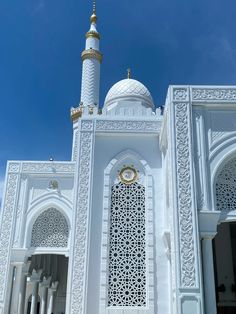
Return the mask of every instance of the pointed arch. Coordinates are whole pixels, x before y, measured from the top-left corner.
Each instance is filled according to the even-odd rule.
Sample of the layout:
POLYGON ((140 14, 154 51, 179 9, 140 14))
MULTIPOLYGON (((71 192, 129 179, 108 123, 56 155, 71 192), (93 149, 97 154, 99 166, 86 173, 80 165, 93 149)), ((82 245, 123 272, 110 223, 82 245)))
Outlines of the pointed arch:
POLYGON ((32 228, 31 239, 31 247, 37 248, 38 247, 67 247, 68 245, 69 231, 69 227, 65 217, 60 211, 55 208, 51 207, 42 212, 37 218, 34 223, 32 228))
MULTIPOLYGON (((153 180, 149 165, 142 157, 134 151, 130 150, 125 150, 114 157, 109 163, 105 169, 104 174, 104 190, 102 236, 101 266, 102 264, 100 287, 100 314, 108 310, 108 314, 116 311, 114 306, 134 306, 137 310, 137 314, 141 307, 147 306, 150 302, 154 293, 154 287, 148 283, 154 281, 153 266, 153 258, 152 251, 154 243, 153 210, 153 180), (133 232, 131 234, 132 241, 136 242, 135 232, 139 232, 139 228, 142 232, 141 240, 143 247, 142 257, 137 255, 140 260, 140 265, 133 269, 133 285, 137 279, 137 287, 139 286, 133 294, 132 300, 130 302, 128 297, 123 299, 120 303, 112 297, 112 289, 108 291, 112 284, 113 275, 113 268, 108 266, 112 263, 111 254, 114 253, 111 249, 113 239, 111 235, 116 228, 112 226, 113 220, 117 218, 113 215, 115 208, 112 199, 119 198, 120 193, 116 193, 119 189, 123 189, 123 194, 126 193, 128 197, 134 198, 131 205, 129 205, 130 211, 134 213, 136 204, 136 199, 140 199, 142 204, 141 216, 142 223, 137 227, 133 222, 133 232), (138 174, 137 180, 128 188, 120 181, 119 176, 120 171, 127 167, 134 168, 138 174), (139 278, 135 271, 141 268, 143 272, 139 278)), ((124 240, 124 235, 128 230, 120 234, 121 242, 124 240)), ((125 210, 123 204, 120 208, 120 214, 125 210)), ((123 267, 127 261, 123 260, 123 267)), ((126 291, 120 293, 125 295, 126 291)), ((120 215, 122 221, 123 216, 120 215)))

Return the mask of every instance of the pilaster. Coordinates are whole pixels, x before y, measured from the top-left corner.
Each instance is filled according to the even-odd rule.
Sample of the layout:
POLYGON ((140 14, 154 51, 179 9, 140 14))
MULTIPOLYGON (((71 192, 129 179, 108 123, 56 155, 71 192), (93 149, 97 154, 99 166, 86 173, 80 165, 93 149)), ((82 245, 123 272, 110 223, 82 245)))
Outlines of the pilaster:
POLYGON ((71 278, 71 282, 68 282, 68 299, 66 311, 67 314, 79 314, 86 313, 87 273, 87 258, 89 242, 89 228, 90 218, 91 198, 92 180, 93 164, 94 142, 94 123, 93 119, 80 119, 79 150, 77 164, 77 176, 75 179, 75 185, 76 187, 74 204, 75 204, 72 230, 74 230, 72 241, 71 241, 73 249, 72 248, 69 263, 69 267, 68 278, 71 278))
POLYGON ((15 224, 15 219, 16 215, 18 194, 20 175, 20 163, 14 162, 9 162, 7 167, 6 186, 6 193, 5 197, 3 201, 2 212, 2 218, 0 226, 0 282, 0 313, 7 313, 8 307, 6 294, 9 272, 10 274, 10 258, 11 250, 13 239, 12 240, 15 224))
POLYGON ((172 149, 171 153, 173 180, 173 191, 174 195, 172 204, 173 210, 174 237, 175 255, 176 296, 178 313, 185 314, 196 314, 203 313, 202 297, 201 266, 199 244, 199 237, 197 215, 197 208, 195 198, 194 186, 195 184, 194 179, 192 133, 192 110, 189 98, 189 87, 171 87, 169 92, 171 93, 170 112, 170 117, 169 121, 172 140, 172 149))

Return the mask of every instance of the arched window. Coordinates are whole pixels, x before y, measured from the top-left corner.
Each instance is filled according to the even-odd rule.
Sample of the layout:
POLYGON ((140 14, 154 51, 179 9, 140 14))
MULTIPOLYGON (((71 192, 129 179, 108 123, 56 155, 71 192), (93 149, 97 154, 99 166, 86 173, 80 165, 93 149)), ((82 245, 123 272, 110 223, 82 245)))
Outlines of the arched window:
POLYGON ((236 210, 236 158, 233 158, 228 162, 224 165, 222 169, 217 176, 216 181, 215 188, 216 202, 216 206, 217 210, 228 210, 226 211, 236 210))
POLYGON ((67 247, 69 230, 67 222, 65 218, 56 208, 50 208, 42 213, 41 213, 34 223, 32 231, 31 246, 34 247, 67 247))
POLYGON ((146 306, 146 271, 145 234, 145 187, 136 181, 137 172, 130 167, 127 167, 120 172, 120 182, 112 186, 111 195, 110 227, 109 236, 109 255, 108 300, 108 306, 146 306))

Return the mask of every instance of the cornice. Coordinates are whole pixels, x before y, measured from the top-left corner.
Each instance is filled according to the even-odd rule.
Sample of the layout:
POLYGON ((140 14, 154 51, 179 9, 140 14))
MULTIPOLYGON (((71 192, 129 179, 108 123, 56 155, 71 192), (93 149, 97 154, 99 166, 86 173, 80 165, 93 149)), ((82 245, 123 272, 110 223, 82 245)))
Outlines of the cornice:
POLYGON ((236 86, 171 86, 171 100, 174 102, 190 102, 194 105, 212 105, 223 104, 221 103, 232 105, 236 104, 236 86))
POLYGON ((82 61, 84 61, 86 59, 94 59, 94 58, 98 60, 101 64, 102 60, 102 54, 98 51, 94 49, 86 49, 88 50, 84 50, 81 55, 82 61))
POLYGON ((96 132, 100 132, 104 133, 109 132, 117 132, 122 133, 120 132, 129 133, 151 133, 156 134, 160 133, 161 128, 162 124, 162 120, 139 120, 109 119, 97 119, 95 128, 96 132))
POLYGON ((60 174, 74 174, 75 168, 75 163, 73 162, 59 162, 51 161, 47 162, 27 161, 9 161, 8 164, 8 173, 37 174, 45 174, 49 173, 60 174))
POLYGON ((98 32, 91 30, 87 32, 85 36, 87 38, 91 38, 89 37, 94 38, 95 38, 99 40, 100 40, 100 34, 98 32))

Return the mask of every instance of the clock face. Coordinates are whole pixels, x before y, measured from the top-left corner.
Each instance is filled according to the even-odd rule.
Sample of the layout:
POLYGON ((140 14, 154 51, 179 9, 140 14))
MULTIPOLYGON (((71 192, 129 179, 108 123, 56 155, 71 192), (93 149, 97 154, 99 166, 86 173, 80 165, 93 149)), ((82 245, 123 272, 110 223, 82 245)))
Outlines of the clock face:
POLYGON ((119 176, 121 181, 126 184, 130 184, 135 182, 136 181, 138 176, 137 172, 134 168, 130 167, 126 167, 124 168, 123 168, 120 172, 119 176))

